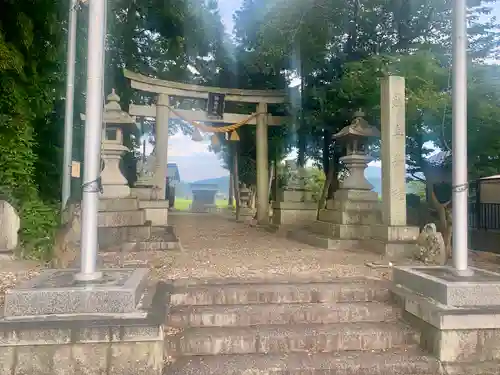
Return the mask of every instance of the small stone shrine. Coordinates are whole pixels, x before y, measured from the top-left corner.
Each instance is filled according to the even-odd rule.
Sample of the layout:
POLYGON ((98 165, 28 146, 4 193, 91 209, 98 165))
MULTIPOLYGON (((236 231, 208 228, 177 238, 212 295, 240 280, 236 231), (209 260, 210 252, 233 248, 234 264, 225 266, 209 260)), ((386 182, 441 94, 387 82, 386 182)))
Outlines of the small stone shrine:
POLYGON ((191 184, 191 187, 193 199, 190 208, 192 212, 200 213, 204 213, 217 212, 217 208, 215 198, 219 190, 217 184, 191 184))
POLYGON ((286 164, 289 175, 286 187, 279 194, 279 200, 272 203, 273 216, 272 217, 272 224, 277 227, 284 226, 309 224, 316 220, 317 209, 317 205, 312 199, 312 192, 306 188, 305 180, 307 179, 305 171, 298 169, 295 161, 287 160, 286 164))

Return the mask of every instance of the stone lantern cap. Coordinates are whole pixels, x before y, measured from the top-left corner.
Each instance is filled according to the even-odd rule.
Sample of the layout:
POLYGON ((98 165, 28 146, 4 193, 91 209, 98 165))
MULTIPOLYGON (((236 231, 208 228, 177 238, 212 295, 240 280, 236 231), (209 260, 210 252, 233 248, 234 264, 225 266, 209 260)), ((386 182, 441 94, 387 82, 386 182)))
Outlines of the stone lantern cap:
POLYGON ((375 127, 370 125, 364 118, 364 112, 360 110, 355 112, 353 121, 348 125, 343 128, 337 133, 332 138, 339 140, 343 139, 362 138, 380 138, 380 131, 375 127))
POLYGON ((107 103, 104 107, 104 111, 103 122, 107 124, 135 124, 135 118, 131 116, 126 112, 122 110, 119 103, 120 97, 116 94, 115 89, 112 89, 112 93, 107 96, 107 103))
MULTIPOLYGON (((107 96, 107 102, 104 107, 103 122, 105 124, 135 124, 136 122, 135 117, 130 116, 127 112, 123 111, 119 103, 120 97, 116 94, 115 89, 112 89, 112 93, 107 96)), ((86 117, 85 114, 81 114, 80 117, 84 122, 86 117)))

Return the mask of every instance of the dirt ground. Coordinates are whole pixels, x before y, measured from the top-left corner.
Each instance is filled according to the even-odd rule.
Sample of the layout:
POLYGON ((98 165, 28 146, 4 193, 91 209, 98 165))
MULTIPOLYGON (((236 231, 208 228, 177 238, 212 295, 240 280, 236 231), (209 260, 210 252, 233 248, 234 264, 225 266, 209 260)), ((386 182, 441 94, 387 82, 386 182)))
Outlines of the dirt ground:
MULTIPOLYGON (((237 223, 223 215, 195 214, 170 215, 170 223, 174 225, 183 245, 183 251, 151 252, 129 253, 124 258, 112 253, 101 257, 105 267, 135 266, 151 268, 153 278, 165 279, 246 278, 266 278, 271 277, 321 279, 336 277, 367 275, 377 277, 390 278, 391 273, 389 268, 373 268, 365 266, 369 262, 382 262, 381 257, 373 253, 361 251, 332 251, 316 248, 293 241, 245 224, 237 223)), ((0 307, 2 303, 5 290, 38 274, 42 266, 33 261, 0 260, 0 307)), ((471 252, 470 256, 472 265, 494 271, 500 270, 500 257, 494 254, 471 252)))

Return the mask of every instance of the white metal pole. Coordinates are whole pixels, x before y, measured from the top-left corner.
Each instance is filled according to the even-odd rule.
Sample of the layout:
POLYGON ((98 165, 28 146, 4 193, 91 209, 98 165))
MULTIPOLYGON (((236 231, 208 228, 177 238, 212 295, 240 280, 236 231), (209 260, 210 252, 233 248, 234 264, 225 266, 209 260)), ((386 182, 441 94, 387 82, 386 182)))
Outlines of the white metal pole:
POLYGON ((98 208, 100 188, 100 159, 101 145, 103 100, 104 100, 103 90, 104 60, 103 55, 105 51, 104 41, 105 25, 105 2, 101 0, 89 0, 88 54, 87 69, 87 88, 85 138, 84 176, 82 210, 81 241, 81 271, 75 278, 80 281, 90 281, 99 279, 103 275, 96 270, 97 257, 98 208))
POLYGON ((452 94, 453 104, 452 166, 452 177, 453 191, 452 195, 453 251, 453 264, 456 274, 462 276, 469 276, 473 273, 468 267, 468 177, 467 154, 467 33, 466 0, 455 0, 453 11, 453 86, 452 94))
POLYGON ((74 87, 75 73, 76 51, 77 10, 78 0, 70 0, 69 10, 68 31, 67 64, 66 74, 67 73, 66 93, 64 131, 64 147, 63 164, 61 214, 64 210, 71 195, 71 172, 72 154, 73 132, 74 106, 74 87))

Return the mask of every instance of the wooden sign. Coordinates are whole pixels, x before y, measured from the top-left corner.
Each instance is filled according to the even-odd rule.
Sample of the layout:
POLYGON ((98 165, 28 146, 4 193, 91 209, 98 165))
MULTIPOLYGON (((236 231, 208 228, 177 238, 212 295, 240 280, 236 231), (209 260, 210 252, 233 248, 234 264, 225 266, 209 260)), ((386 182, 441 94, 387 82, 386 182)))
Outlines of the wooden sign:
POLYGON ((223 94, 209 93, 208 98, 208 105, 207 112, 208 116, 213 118, 222 119, 223 117, 225 106, 225 94, 223 94))
POLYGON ((80 176, 80 162, 76 161, 72 161, 71 170, 71 177, 75 178, 79 178, 80 176))

